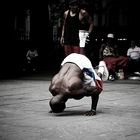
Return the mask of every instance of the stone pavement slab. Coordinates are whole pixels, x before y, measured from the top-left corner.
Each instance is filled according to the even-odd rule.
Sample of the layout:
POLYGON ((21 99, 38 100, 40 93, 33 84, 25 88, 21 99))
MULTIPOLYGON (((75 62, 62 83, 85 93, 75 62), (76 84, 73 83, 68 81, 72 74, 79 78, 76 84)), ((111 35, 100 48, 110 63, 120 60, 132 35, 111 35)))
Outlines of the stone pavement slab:
POLYGON ((50 78, 46 77, 26 77, 26 78, 6 80, 1 80, 0 83, 0 140, 86 140, 140 140, 140 81, 126 80, 121 80, 110 82, 109 81, 104 83, 104 91, 101 93, 97 110, 97 116, 83 116, 84 112, 90 109, 91 103, 90 97, 86 97, 80 100, 74 100, 72 99, 68 100, 66 110, 62 113, 54 114, 56 113, 49 113, 50 109, 49 102, 51 95, 48 90, 50 82, 50 78))

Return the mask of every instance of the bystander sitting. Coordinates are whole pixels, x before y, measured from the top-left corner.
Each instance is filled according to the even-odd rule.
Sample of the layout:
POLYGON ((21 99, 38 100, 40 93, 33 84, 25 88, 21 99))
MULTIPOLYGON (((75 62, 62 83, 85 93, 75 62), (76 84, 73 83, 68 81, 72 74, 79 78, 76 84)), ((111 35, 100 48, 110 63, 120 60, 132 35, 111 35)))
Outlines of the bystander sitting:
POLYGON ((38 56, 39 58, 38 52, 35 48, 31 47, 27 52, 26 57, 26 70, 29 69, 27 70, 36 71, 38 68, 38 66, 39 62, 38 64, 39 59, 38 56))
POLYGON ((128 72, 132 74, 133 73, 139 75, 140 75, 140 47, 137 46, 135 41, 133 40, 131 40, 130 48, 127 50, 127 55, 129 59, 127 60, 129 60, 128 63, 128 72))
POLYGON ((114 41, 114 34, 110 33, 112 34, 108 34, 107 37, 107 41, 101 45, 101 47, 99 51, 99 54, 100 60, 106 61, 105 62, 109 71, 109 80, 113 81, 113 80, 117 79, 116 71, 117 73, 119 69, 120 69, 125 72, 127 66, 127 62, 128 60, 127 56, 125 56, 119 55, 118 51, 118 47, 114 41))

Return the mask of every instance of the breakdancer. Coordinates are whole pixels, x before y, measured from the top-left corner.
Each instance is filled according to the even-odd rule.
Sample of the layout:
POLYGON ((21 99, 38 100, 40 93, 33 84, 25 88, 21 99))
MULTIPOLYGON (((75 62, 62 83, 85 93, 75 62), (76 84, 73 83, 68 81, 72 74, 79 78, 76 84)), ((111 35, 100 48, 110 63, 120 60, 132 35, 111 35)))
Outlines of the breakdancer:
POLYGON ((92 103, 91 104, 91 110, 86 112, 85 115, 87 115, 91 116, 96 115, 96 110, 99 98, 99 96, 103 89, 103 81, 106 81, 108 78, 108 71, 106 67, 106 65, 104 61, 100 61, 97 70, 93 69, 91 61, 84 55, 75 53, 73 53, 69 55, 62 61, 60 70, 59 71, 52 79, 51 83, 49 87, 49 90, 53 96, 50 101, 49 104, 51 108, 51 112, 58 113, 63 111, 66 107, 66 102, 67 100, 72 98, 77 100, 82 98, 86 96, 91 96, 92 103))

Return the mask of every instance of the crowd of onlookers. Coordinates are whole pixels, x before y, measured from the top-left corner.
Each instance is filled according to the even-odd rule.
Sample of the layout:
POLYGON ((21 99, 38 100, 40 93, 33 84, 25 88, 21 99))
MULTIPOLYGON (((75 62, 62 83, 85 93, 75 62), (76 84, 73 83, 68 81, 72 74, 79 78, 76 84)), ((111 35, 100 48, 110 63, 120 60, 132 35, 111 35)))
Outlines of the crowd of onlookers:
MULTIPOLYGON (((90 14, 89 6, 87 3, 83 3, 79 4, 77 0, 71 0, 69 3, 69 9, 68 9, 64 12, 64 16, 61 34, 59 38, 60 44, 60 45, 63 49, 64 57, 72 53, 78 53, 88 56, 92 63, 92 61, 97 63, 102 60, 106 63, 109 73, 109 80, 122 79, 128 78, 128 76, 133 75, 140 76, 140 47, 138 47, 136 40, 129 39, 128 41, 127 48, 126 52, 120 53, 120 50, 124 51, 123 50, 124 46, 123 45, 122 49, 116 40, 115 34, 111 33, 109 33, 101 44, 96 45, 96 42, 91 42, 93 41, 92 36, 96 36, 94 33, 94 23, 92 18, 90 14), (96 60, 94 59, 95 56, 99 58, 96 60)), ((29 49, 26 55, 26 68, 30 68, 34 71, 36 71, 39 64, 38 54, 37 50, 32 48, 33 49, 29 49)))
POLYGON ((122 79, 128 78, 130 76, 140 76, 140 47, 138 47, 135 40, 130 40, 128 43, 128 48, 124 54, 120 54, 119 51, 117 43, 114 40, 114 34, 109 34, 108 33, 106 42, 101 45, 99 52, 99 56, 100 60, 104 60, 106 63, 109 71, 110 77, 109 75, 109 80, 122 79), (124 75, 120 77, 120 74, 122 74, 124 75))
MULTIPOLYGON (((122 54, 123 53, 118 53, 120 52, 119 49, 121 49, 115 41, 114 34, 110 33, 109 35, 108 33, 106 40, 99 46, 99 50, 94 50, 94 46, 90 46, 93 47, 93 51, 97 53, 99 57, 97 61, 103 60, 106 64, 109 71, 109 80, 114 81, 112 80, 119 79, 125 79, 129 77, 130 76, 139 76, 140 78, 140 48, 137 44, 137 41, 135 40, 130 40, 128 41, 128 45, 126 51, 122 54)), ((25 57, 24 70, 28 71, 26 70, 36 71, 38 70, 39 62, 39 55, 37 49, 36 49, 31 46, 27 52, 25 57)), ((89 54, 86 54, 91 60, 92 61, 92 59, 90 58, 89 54)), ((96 60, 94 59, 93 59, 94 62, 96 60)))

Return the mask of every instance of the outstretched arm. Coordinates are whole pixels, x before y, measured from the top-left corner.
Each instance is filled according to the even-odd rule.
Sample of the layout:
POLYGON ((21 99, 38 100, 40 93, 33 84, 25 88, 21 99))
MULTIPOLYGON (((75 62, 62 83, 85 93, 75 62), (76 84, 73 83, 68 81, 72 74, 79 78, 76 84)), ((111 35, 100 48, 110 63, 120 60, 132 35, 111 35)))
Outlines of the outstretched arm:
POLYGON ((94 86, 87 85, 83 85, 83 82, 79 79, 76 78, 75 80, 75 78, 72 80, 76 81, 77 81, 77 82, 72 84, 70 90, 70 96, 72 96, 68 98, 72 98, 79 99, 82 97, 87 96, 91 96, 91 110, 85 113, 86 116, 91 116, 96 115, 96 110, 99 98, 99 94, 101 93, 102 89, 98 88, 94 86))
POLYGON ((96 110, 99 98, 99 93, 100 95, 101 90, 97 89, 96 87, 92 86, 85 85, 85 86, 82 87, 84 88, 72 90, 71 95, 71 97, 76 99, 80 99, 80 97, 89 96, 91 96, 91 110, 85 113, 84 115, 89 116, 97 115, 96 114, 96 110))
POLYGON ((84 115, 88 116, 92 116, 96 115, 96 110, 99 98, 99 94, 95 94, 91 96, 91 103, 92 101, 91 106, 91 110, 86 112, 84 115))

